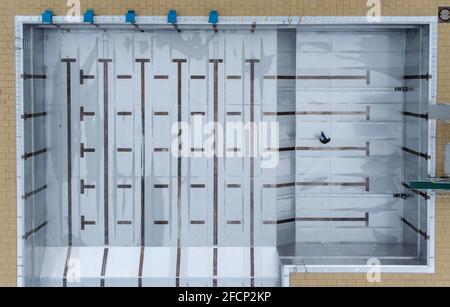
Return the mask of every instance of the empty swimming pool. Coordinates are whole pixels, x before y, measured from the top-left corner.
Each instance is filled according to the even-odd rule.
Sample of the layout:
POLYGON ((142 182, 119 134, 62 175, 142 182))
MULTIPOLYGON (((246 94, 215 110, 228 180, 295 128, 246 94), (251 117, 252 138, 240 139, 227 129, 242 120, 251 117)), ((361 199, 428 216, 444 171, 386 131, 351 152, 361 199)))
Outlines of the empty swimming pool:
POLYGON ((134 24, 127 24, 122 17, 96 17, 94 24, 54 16, 52 24, 42 24, 40 17, 17 17, 18 235, 18 284, 25 286, 268 286, 287 285, 290 272, 367 272, 373 259, 380 262, 382 271, 418 273, 434 271, 434 193, 410 189, 409 182, 435 176, 435 121, 427 118, 428 106, 436 103, 435 90, 436 27, 434 18, 384 18, 378 23, 368 23, 365 18, 279 17, 221 17, 219 25, 211 26, 204 17, 180 17, 177 24, 168 25, 164 17, 139 17, 134 24))

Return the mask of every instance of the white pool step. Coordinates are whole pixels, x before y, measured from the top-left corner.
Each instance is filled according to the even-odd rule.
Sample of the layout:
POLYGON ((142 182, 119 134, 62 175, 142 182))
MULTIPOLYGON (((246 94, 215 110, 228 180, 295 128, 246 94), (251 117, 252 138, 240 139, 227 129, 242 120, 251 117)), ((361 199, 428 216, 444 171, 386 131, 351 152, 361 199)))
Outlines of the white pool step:
MULTIPOLYGON (((141 283, 143 287, 177 286, 177 247, 145 247, 142 265, 142 279, 139 278, 141 247, 107 247, 107 257, 105 257, 105 247, 71 247, 71 257, 66 270, 67 247, 46 247, 40 278, 38 282, 40 286, 95 287, 101 286, 110 287, 136 287, 141 283), (63 278, 67 269, 66 280, 63 278)), ((218 287, 245 287, 251 285, 250 247, 219 247, 217 254, 217 276, 214 276, 213 257, 214 252, 212 247, 181 247, 181 254, 179 286, 184 287, 190 287, 213 286, 216 282, 218 287)), ((279 282, 279 258, 276 248, 266 247, 255 247, 254 279, 256 287, 263 287, 277 286, 279 282)))

